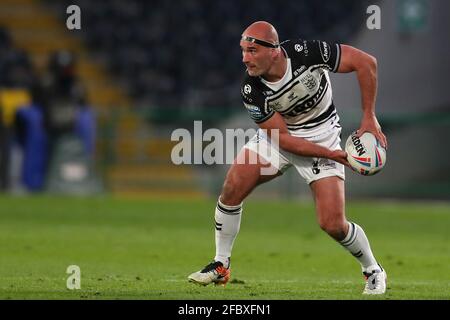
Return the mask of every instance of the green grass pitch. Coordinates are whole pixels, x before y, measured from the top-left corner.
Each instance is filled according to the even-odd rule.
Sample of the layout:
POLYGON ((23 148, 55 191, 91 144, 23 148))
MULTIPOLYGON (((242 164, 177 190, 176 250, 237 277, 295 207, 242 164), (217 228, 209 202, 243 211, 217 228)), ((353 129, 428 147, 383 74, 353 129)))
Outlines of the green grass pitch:
POLYGON ((198 286, 187 282, 187 276, 202 267, 211 260, 214 254, 214 224, 213 215, 215 204, 214 200, 147 200, 110 198, 7 197, 2 195, 0 202, 0 299, 257 299, 450 299, 450 203, 351 202, 347 204, 347 217, 363 226, 371 242, 373 251, 388 272, 388 293, 381 297, 366 297, 361 294, 364 284, 357 261, 317 226, 313 204, 291 201, 259 201, 250 199, 245 203, 240 233, 235 243, 232 260, 232 281, 226 286, 198 286), (68 290, 66 286, 68 265, 78 265, 81 270, 81 290, 68 290))

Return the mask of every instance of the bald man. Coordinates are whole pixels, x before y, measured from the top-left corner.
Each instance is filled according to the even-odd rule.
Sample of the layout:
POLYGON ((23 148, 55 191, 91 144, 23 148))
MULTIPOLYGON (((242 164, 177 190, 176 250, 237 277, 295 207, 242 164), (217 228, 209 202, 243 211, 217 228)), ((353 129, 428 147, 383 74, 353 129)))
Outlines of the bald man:
POLYGON ((230 277, 230 260, 233 244, 240 228, 243 201, 255 187, 280 175, 293 166, 310 187, 314 198, 318 223, 323 230, 352 254, 360 263, 366 282, 363 294, 384 294, 386 289, 386 273, 375 258, 363 229, 355 223, 347 221, 345 215, 344 166, 349 166, 346 152, 340 148, 341 128, 338 115, 332 99, 332 91, 328 71, 343 73, 356 72, 360 87, 363 113, 358 136, 366 132, 372 132, 385 148, 388 144, 375 115, 375 104, 377 88, 377 63, 375 58, 364 52, 348 45, 335 44, 322 41, 288 40, 280 44, 277 32, 270 23, 259 21, 252 24, 243 32, 240 43, 244 63, 247 68, 241 91, 243 102, 251 117, 260 128, 255 136, 243 147, 228 172, 215 210, 216 238, 216 253, 213 262, 188 277, 189 281, 204 285, 211 283, 226 284, 230 277), (271 166, 272 171, 265 171, 268 162, 271 166), (249 161, 255 158, 259 161, 249 161))

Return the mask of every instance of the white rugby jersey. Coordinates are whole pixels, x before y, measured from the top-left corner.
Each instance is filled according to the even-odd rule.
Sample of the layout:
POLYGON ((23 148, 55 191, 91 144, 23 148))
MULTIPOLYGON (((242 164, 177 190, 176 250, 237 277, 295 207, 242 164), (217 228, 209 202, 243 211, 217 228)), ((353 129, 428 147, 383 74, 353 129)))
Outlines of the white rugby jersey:
POLYGON ((311 41, 303 40, 288 40, 280 44, 288 60, 287 71, 283 78, 275 83, 270 83, 259 77, 250 77, 246 71, 241 90, 243 102, 253 120, 258 124, 270 119, 276 111, 282 115, 291 134, 299 136, 311 136, 319 134, 329 128, 330 125, 338 125, 339 119, 332 98, 332 91, 328 71, 336 72, 339 66, 341 50, 340 45, 316 40, 311 41))

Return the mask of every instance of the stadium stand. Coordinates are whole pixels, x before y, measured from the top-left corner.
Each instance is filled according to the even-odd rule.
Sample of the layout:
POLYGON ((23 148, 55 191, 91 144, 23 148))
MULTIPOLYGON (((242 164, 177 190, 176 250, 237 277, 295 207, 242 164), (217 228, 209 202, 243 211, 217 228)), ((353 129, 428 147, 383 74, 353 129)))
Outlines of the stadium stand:
POLYGON ((227 114, 231 108, 223 108, 240 104, 239 92, 235 89, 242 76, 241 54, 238 44, 238 38, 243 29, 255 19, 264 19, 273 22, 277 27, 282 39, 295 37, 328 39, 336 41, 346 41, 357 28, 352 27, 359 23, 357 12, 363 10, 364 1, 288 1, 274 2, 254 0, 243 1, 231 0, 206 1, 202 0, 172 1, 155 0, 151 1, 106 1, 94 2, 86 0, 72 1, 47 1, 57 12, 64 13, 63 8, 74 3, 82 7, 83 26, 80 34, 93 52, 104 60, 130 94, 136 106, 150 111, 151 119, 155 121, 176 120, 176 116, 183 117, 189 112, 207 117, 208 111, 213 110, 216 115, 227 114))
MULTIPOLYGON (((20 67, 33 66, 39 75, 45 74, 51 56, 56 52, 68 52, 76 57, 77 67, 76 74, 85 89, 87 102, 95 108, 98 115, 98 135, 96 152, 104 166, 106 181, 111 191, 122 193, 179 193, 198 195, 193 169, 171 164, 170 153, 173 143, 166 136, 161 137, 161 126, 167 125, 176 127, 190 125, 195 118, 215 123, 240 110, 241 103, 238 89, 243 70, 238 42, 239 33, 250 23, 259 19, 269 20, 277 27, 282 39, 301 37, 306 39, 319 38, 326 40, 345 41, 359 28, 353 27, 361 22, 355 12, 363 11, 364 1, 348 0, 337 2, 329 0, 319 2, 286 0, 279 2, 250 0, 246 1, 229 0, 207 1, 202 0, 168 1, 159 0, 149 1, 131 0, 127 1, 47 0, 5 0, 0 3, 0 22, 10 31, 15 44, 26 54, 18 59, 29 57, 28 62, 19 62, 20 67), (67 16, 66 8, 74 3, 81 8, 82 30, 68 31, 65 25, 67 16)), ((0 65, 6 60, 1 56, 0 65)))

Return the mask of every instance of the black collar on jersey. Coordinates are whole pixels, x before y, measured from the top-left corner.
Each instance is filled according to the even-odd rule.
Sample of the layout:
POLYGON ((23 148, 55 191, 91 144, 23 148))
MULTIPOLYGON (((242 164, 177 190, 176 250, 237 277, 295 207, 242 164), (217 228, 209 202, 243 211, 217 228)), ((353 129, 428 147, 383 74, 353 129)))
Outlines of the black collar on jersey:
POLYGON ((273 48, 277 48, 281 45, 277 44, 273 44, 263 40, 257 39, 253 37, 247 36, 242 36, 241 40, 243 41, 247 41, 258 44, 265 47, 273 48))

